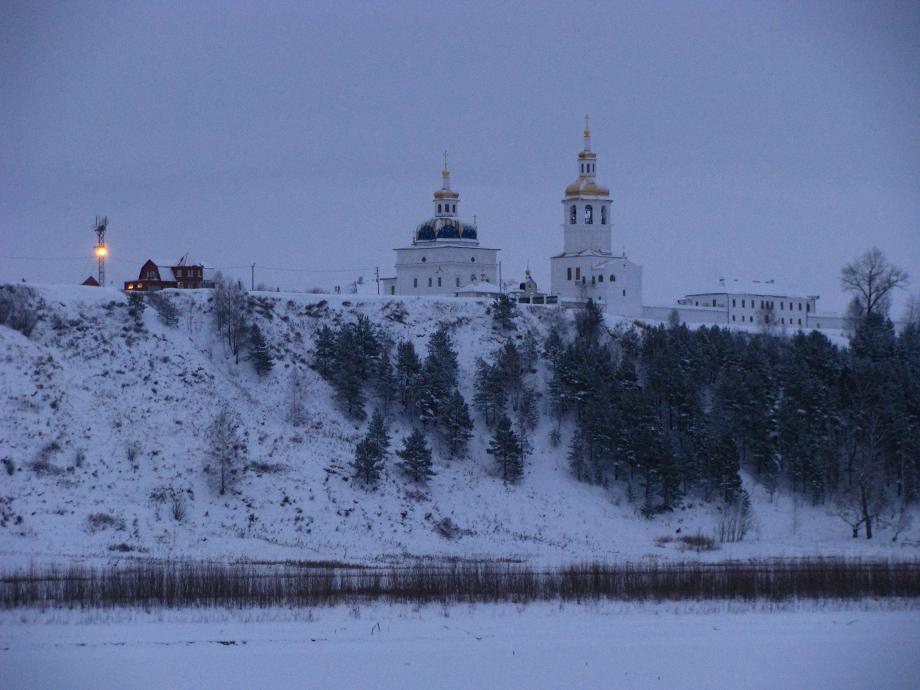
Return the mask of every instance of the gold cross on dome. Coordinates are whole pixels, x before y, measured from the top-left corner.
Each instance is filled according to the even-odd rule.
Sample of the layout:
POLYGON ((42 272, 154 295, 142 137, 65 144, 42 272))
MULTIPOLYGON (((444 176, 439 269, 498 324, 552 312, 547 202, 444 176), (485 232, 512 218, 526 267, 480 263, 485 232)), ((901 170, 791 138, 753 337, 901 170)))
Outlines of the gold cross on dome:
POLYGON ((584 117, 585 121, 585 131, 586 133, 590 131, 589 128, 589 115, 587 114, 586 113, 584 117))
POLYGON ((446 150, 443 152, 444 164, 444 171, 448 171, 448 153, 446 150))

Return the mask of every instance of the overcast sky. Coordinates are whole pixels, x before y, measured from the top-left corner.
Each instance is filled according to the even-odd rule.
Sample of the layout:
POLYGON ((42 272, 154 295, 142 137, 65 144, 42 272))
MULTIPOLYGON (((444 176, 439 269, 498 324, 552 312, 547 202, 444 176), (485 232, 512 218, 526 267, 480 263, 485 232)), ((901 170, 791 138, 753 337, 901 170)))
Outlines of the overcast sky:
POLYGON ((562 189, 576 178, 584 112, 590 113, 600 180, 614 195, 614 243, 644 267, 645 303, 666 303, 723 275, 753 279, 774 278, 820 296, 819 309, 843 309, 838 279, 840 265, 874 244, 911 273, 915 292, 920 284, 920 6, 917 2, 531 3, 385 3, 20 2, 0 2, 0 280, 77 283, 93 271, 91 226, 96 213, 110 216, 110 279, 130 279, 145 259, 185 255, 217 267, 257 263, 257 280, 300 289, 393 270, 394 252, 432 211, 431 195, 440 185, 441 152, 447 148, 463 219, 478 218, 482 244, 499 248, 505 277, 520 275, 528 261, 541 287, 548 288, 549 256, 562 250, 562 189))

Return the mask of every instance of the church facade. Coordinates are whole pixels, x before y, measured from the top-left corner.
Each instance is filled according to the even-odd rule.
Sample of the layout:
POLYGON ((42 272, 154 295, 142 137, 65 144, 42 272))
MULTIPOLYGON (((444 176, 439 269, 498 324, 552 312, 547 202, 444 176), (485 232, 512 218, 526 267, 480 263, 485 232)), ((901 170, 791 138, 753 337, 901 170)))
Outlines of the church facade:
POLYGON ((460 195, 451 189, 446 153, 441 188, 433 194, 434 215, 420 223, 414 231, 409 245, 395 249, 396 257, 395 277, 381 279, 381 293, 389 295, 454 295, 471 285, 480 287, 487 292, 489 287, 498 285, 498 249, 480 246, 477 225, 459 219, 460 195))
POLYGON ((642 317, 642 267, 628 259, 624 251, 616 255, 612 248, 612 202, 609 190, 596 182, 597 155, 591 148, 591 134, 586 116, 583 150, 577 154, 578 179, 566 187, 563 200, 563 252, 551 257, 551 294, 557 296, 561 304, 576 307, 591 299, 611 313, 631 317, 642 317))

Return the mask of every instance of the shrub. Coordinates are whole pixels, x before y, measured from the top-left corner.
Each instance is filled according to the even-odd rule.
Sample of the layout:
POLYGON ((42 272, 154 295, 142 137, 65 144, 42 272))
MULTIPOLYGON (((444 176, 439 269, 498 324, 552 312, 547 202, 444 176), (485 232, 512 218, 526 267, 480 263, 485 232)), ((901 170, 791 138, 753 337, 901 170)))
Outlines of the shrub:
POLYGON ((745 492, 737 500, 725 506, 718 524, 718 535, 720 543, 731 543, 743 541, 753 524, 749 498, 745 492))
POLYGON ((713 538, 703 534, 699 531, 694 535, 683 535, 677 539, 681 544, 681 550, 694 550, 698 552, 715 550, 718 548, 713 538))
POLYGON ((8 326, 28 337, 30 336, 39 319, 38 309, 36 303, 41 307, 41 301, 33 289, 18 285, 0 285, 0 323, 8 326))
POLYGON ((177 327, 179 322, 179 312, 176 306, 170 301, 168 297, 158 293, 151 293, 148 297, 148 301, 156 313, 160 322, 169 327, 177 327))
POLYGON ((11 476, 15 473, 16 469, 14 461, 9 457, 5 457, 2 459, 2 463, 7 472, 7 474, 11 476))
POLYGON ((103 530, 112 529, 118 531, 123 531, 126 525, 124 520, 106 513, 93 513, 87 517, 86 523, 87 531, 93 534, 103 530))

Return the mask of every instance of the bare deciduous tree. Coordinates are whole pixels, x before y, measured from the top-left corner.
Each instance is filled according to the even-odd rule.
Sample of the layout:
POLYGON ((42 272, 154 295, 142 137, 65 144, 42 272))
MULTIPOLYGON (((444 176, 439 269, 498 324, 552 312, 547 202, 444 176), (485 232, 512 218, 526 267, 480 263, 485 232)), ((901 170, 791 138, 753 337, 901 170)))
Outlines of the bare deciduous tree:
POLYGON ((240 433, 238 419, 228 406, 223 405, 213 420, 208 432, 209 450, 208 454, 210 462, 207 469, 211 470, 211 463, 215 466, 217 483, 220 495, 224 494, 226 490, 232 483, 238 467, 242 464, 246 451, 246 445, 240 433))
POLYGON ((903 270, 889 263, 879 248, 873 247, 843 268, 841 274, 841 284, 843 289, 853 293, 858 300, 863 316, 875 314, 885 315, 890 307, 890 294, 894 289, 905 287, 908 283, 908 274, 903 270))
POLYGON ((214 300, 215 304, 214 311, 215 327, 224 340, 230 352, 234 356, 236 363, 239 363, 239 353, 246 338, 246 324, 247 300, 246 293, 239 282, 233 282, 227 283, 219 273, 215 278, 214 300))

